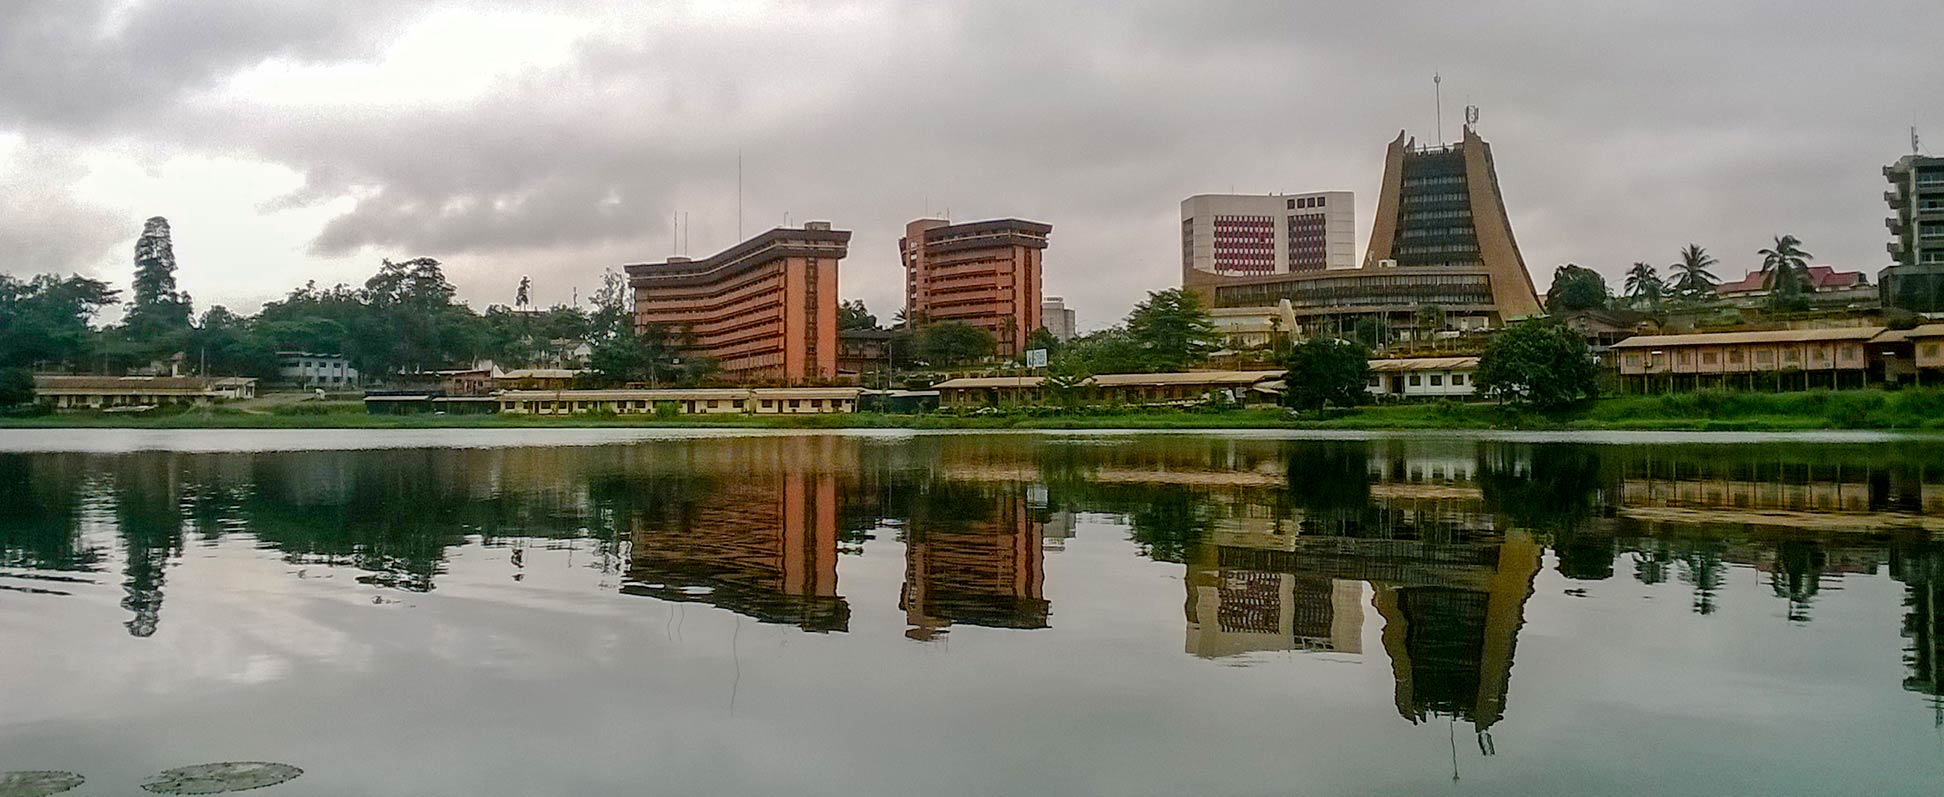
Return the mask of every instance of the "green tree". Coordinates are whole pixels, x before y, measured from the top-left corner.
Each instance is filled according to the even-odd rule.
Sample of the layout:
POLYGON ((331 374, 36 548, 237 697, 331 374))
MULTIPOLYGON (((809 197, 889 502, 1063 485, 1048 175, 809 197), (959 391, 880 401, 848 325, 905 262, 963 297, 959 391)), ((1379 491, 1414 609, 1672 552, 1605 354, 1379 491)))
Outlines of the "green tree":
POLYGON ((1052 363, 1054 369, 1075 373, 1096 374, 1131 373, 1143 371, 1148 360, 1147 350, 1122 328, 1111 328, 1074 338, 1063 345, 1052 363))
POLYGON ((841 300, 838 309, 838 328, 842 330, 877 329, 877 318, 870 313, 861 299, 841 300))
POLYGON ((116 302, 117 292, 100 281, 74 276, 64 278, 49 274, 23 280, 0 273, 0 368, 80 367, 86 364, 96 339, 89 323, 100 309, 116 302))
POLYGON ((1373 316, 1366 316, 1359 319, 1354 326, 1352 336, 1367 348, 1374 350, 1382 348, 1390 342, 1390 330, 1387 324, 1380 318, 1373 316))
POLYGON ((35 396, 34 383, 31 371, 25 368, 0 367, 0 408, 8 408, 32 402, 35 396))
POLYGON ((1626 276, 1625 289, 1630 300, 1635 307, 1658 308, 1666 286, 1664 280, 1653 266, 1643 262, 1635 262, 1626 276))
POLYGON ((1317 338, 1300 343, 1293 347, 1286 361, 1287 369, 1284 399, 1288 406, 1303 410, 1316 410, 1327 406, 1348 407, 1363 403, 1368 398, 1369 351, 1357 342, 1327 338, 1317 338))
POLYGON ((988 331, 959 322, 939 322, 925 325, 918 329, 913 342, 917 357, 935 366, 950 366, 971 363, 992 355, 995 348, 994 338, 988 331))
POLYGON ((595 373, 598 381, 611 385, 643 383, 653 387, 691 386, 708 377, 715 369, 715 362, 705 357, 685 355, 689 341, 683 340, 684 336, 662 325, 652 324, 638 330, 630 329, 618 335, 594 342, 588 365, 595 373))
POLYGON ((1807 310, 1811 306, 1805 294, 1815 290, 1808 277, 1807 260, 1813 256, 1800 248, 1800 241, 1793 235, 1776 236, 1773 246, 1757 251, 1763 256, 1762 269, 1769 287, 1769 306, 1778 311, 1793 312, 1807 310))
POLYGON ((1025 349, 1029 350, 1036 349, 1045 349, 1050 357, 1057 355, 1063 345, 1046 327, 1039 327, 1029 334, 1025 343, 1025 349))
POLYGON ((1680 261, 1670 266, 1671 272, 1677 275, 1673 284, 1675 294, 1687 300, 1702 300, 1714 298, 1719 279, 1709 270, 1718 262, 1697 244, 1690 243, 1680 251, 1680 261))
POLYGON ((170 226, 164 217, 149 218, 134 248, 135 273, 132 282, 133 293, 123 327, 126 338, 147 356, 164 354, 179 347, 190 327, 191 303, 188 295, 178 290, 175 275, 177 264, 173 251, 170 226))
POLYGON ((1125 327, 1127 335, 1140 346, 1146 356, 1144 371, 1180 371, 1199 363, 1220 346, 1220 337, 1200 296, 1186 289, 1176 288, 1148 293, 1148 298, 1136 306, 1127 317, 1125 327))
POLYGON ((1611 305, 1611 294, 1603 277, 1595 271, 1570 263, 1557 267, 1553 276, 1553 282, 1547 293, 1545 307, 1548 314, 1559 314, 1586 309, 1604 309, 1611 305))
POLYGON ((1482 394, 1500 401, 1531 405, 1543 409, 1557 409, 1597 395, 1597 368, 1583 339, 1570 329, 1553 323, 1526 322, 1500 332, 1480 358, 1475 384, 1482 394))
POLYGON ((215 305, 205 312, 189 337, 191 362, 197 365, 202 374, 237 375, 271 378, 277 376, 276 348, 259 335, 250 320, 235 314, 222 305, 215 305))

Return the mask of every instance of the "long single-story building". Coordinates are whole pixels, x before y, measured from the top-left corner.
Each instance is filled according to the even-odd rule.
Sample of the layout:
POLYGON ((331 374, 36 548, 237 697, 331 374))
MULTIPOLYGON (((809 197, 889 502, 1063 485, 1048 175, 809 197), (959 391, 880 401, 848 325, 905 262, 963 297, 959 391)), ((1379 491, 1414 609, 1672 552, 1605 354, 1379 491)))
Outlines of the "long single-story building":
POLYGON ((856 412, 861 389, 852 387, 824 388, 793 388, 614 389, 610 390, 507 390, 497 396, 500 413, 558 415, 600 412, 619 415, 656 413, 666 411, 682 414, 811 414, 856 412))
POLYGON ((1469 397, 1475 394, 1475 381, 1479 358, 1475 356, 1375 359, 1369 361, 1370 372, 1367 391, 1374 396, 1411 398, 1422 397, 1469 397))
POLYGON ((1624 383, 1645 387, 1656 383, 1674 386, 1751 383, 1759 376, 1799 380, 1800 386, 1838 387, 1863 385, 1868 381, 1873 361, 1870 345, 1888 331, 1882 325, 1832 328, 1635 336, 1615 343, 1610 350, 1624 383))
MULTIPOLYGON (((1257 370, 1253 371, 1198 371, 1167 373, 1106 374, 1089 377, 1074 386, 1085 401, 1133 404, 1184 404, 1202 401, 1218 393, 1237 403, 1261 402, 1264 397, 1254 386, 1282 378, 1282 370, 1257 370)), ((1000 377, 972 377, 947 380, 932 386, 938 392, 941 406, 951 408, 1046 403, 1045 378, 1040 376, 1004 376, 1000 377)))
POLYGON ((34 378, 36 400, 57 410, 107 409, 120 407, 173 406, 187 405, 202 406, 222 401, 255 398, 256 379, 236 377, 105 376, 36 374, 34 378))

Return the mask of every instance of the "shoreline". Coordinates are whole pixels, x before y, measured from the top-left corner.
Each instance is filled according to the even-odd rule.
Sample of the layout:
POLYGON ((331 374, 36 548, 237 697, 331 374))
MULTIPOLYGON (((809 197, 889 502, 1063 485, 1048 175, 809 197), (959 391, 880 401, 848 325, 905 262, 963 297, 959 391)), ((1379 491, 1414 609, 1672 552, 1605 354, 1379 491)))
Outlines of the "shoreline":
POLYGON ((0 434, 10 430, 104 429, 144 430, 311 429, 323 430, 512 429, 920 430, 1226 431, 1233 430, 1379 432, 1414 431, 1588 432, 1637 431, 1690 432, 1793 432, 1844 431, 1944 432, 1944 414, 1927 418, 1876 418, 1867 413, 1768 412, 1741 414, 1672 413, 1631 413, 1600 404, 1571 413, 1549 414, 1484 405, 1409 404, 1368 407, 1321 416, 1295 418, 1275 409, 1230 410, 1217 412, 1168 411, 1062 415, 964 415, 872 413, 673 417, 590 415, 565 416, 483 415, 368 415, 361 411, 306 414, 251 413, 232 410, 198 411, 147 416, 82 414, 0 417, 0 434))

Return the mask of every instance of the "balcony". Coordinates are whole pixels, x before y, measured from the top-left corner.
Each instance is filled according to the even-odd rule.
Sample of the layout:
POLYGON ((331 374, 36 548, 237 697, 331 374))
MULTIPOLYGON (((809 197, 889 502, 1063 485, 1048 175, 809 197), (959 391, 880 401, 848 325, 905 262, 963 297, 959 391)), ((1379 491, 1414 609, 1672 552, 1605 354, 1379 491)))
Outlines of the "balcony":
POLYGON ((1886 191, 1883 195, 1884 202, 1894 209, 1901 209, 1906 205, 1907 201, 1901 191, 1886 191))

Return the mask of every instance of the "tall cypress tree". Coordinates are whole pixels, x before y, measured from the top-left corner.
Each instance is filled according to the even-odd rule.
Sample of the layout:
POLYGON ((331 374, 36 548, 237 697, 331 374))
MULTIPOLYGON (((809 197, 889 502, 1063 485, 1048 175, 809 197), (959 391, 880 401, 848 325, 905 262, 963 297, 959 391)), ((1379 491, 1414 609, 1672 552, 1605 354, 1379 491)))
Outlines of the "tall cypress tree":
POLYGON ((190 325, 191 308, 188 296, 178 291, 175 277, 176 263, 167 219, 157 216, 147 220, 142 234, 136 242, 134 256, 133 298, 124 324, 130 340, 139 343, 164 343, 170 336, 186 331, 190 325))

